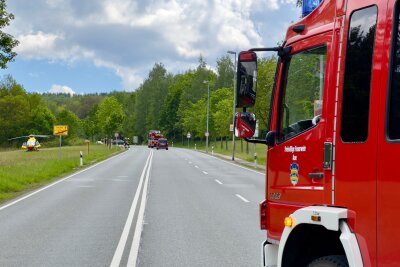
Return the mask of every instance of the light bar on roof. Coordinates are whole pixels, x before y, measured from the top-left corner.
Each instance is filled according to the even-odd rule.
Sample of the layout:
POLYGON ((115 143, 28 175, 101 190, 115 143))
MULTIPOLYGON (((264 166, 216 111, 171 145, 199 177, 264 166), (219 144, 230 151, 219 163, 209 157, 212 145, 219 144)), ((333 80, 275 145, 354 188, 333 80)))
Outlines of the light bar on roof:
POLYGON ((311 13, 314 10, 318 7, 323 0, 303 0, 302 11, 302 17, 304 17, 311 13))

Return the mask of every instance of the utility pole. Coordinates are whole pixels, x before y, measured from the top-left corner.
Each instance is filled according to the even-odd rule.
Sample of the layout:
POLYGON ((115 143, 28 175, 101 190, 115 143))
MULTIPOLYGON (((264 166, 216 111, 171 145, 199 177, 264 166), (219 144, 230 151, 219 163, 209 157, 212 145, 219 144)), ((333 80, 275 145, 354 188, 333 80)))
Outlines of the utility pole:
POLYGON ((236 104, 236 67, 237 63, 236 58, 236 52, 232 51, 227 51, 228 54, 233 54, 235 59, 234 64, 234 83, 233 94, 234 98, 233 103, 233 126, 232 143, 232 161, 236 160, 235 159, 235 122, 236 104))
POLYGON ((203 83, 207 83, 208 96, 207 101, 207 111, 206 128, 206 134, 205 132, 206 138, 206 153, 208 153, 209 139, 209 110, 210 94, 210 88, 209 81, 204 80, 203 83))

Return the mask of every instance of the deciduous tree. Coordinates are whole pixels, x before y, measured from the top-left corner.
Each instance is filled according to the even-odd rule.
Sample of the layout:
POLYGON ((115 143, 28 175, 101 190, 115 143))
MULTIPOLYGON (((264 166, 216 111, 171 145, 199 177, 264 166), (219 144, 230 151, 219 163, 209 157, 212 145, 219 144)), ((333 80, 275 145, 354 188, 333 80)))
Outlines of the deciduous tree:
MULTIPOLYGON (((14 60, 15 56, 17 55, 15 51, 13 51, 16 46, 17 46, 19 42, 12 36, 0 30, 0 68, 3 69, 7 68, 7 63, 14 60)), ((7 12, 6 7, 6 0, 0 0, 0 29, 1 29, 9 25, 10 25, 10 21, 14 19, 14 15, 10 13, 7 12)))
POLYGON ((100 105, 96 113, 98 124, 103 133, 109 138, 113 137, 115 132, 119 132, 122 128, 122 124, 125 116, 123 112, 122 108, 115 97, 106 97, 100 105))

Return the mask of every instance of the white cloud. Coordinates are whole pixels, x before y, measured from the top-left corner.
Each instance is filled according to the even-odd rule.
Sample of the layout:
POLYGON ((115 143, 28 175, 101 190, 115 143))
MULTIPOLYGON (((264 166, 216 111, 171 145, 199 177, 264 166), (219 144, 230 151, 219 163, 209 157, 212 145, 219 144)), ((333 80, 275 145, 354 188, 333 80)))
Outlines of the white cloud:
POLYGON ((63 85, 55 85, 57 84, 53 85, 52 86, 50 90, 48 90, 48 93, 57 94, 61 93, 64 94, 68 94, 72 96, 72 95, 76 94, 73 90, 73 89, 67 86, 63 85))
MULTIPOLYGON (((201 53, 209 63, 226 54, 227 50, 239 50, 266 45, 260 32, 266 27, 260 29, 261 22, 269 19, 268 12, 274 12, 280 9, 282 5, 290 3, 294 6, 295 0, 215 0, 211 1, 197 0, 154 0, 150 1, 112 0, 83 1, 77 0, 38 0, 33 3, 22 0, 12 0, 9 4, 17 18, 10 28, 20 42, 17 51, 20 57, 28 59, 39 59, 53 61, 73 62, 79 60, 92 61, 96 66, 110 68, 121 78, 125 90, 137 89, 154 62, 163 62, 167 66, 172 65, 177 66, 177 71, 184 71, 196 63, 201 53)), ((274 40, 268 40, 269 44, 275 44, 282 39, 274 34, 270 34, 274 40)), ((283 33, 285 29, 273 29, 274 32, 283 33)))
POLYGON ((21 54, 25 57, 30 58, 44 58, 49 56, 54 53, 55 47, 55 43, 57 39, 63 39, 63 37, 54 34, 48 33, 43 33, 41 30, 36 33, 30 33, 23 35, 16 36, 20 43, 16 49, 17 53, 21 54))

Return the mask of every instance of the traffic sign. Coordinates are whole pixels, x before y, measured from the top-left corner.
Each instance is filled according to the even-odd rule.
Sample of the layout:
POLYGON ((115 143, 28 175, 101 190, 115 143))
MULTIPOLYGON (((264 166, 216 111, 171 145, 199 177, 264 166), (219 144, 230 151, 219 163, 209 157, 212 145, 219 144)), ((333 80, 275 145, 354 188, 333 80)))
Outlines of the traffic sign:
POLYGON ((58 136, 67 136, 68 134, 68 125, 54 125, 53 131, 53 135, 58 136))
POLYGON ((138 136, 133 136, 133 144, 138 144, 139 143, 138 140, 138 136))
POLYGON ((189 131, 187 134, 187 138, 190 139, 191 137, 191 133, 189 131))

